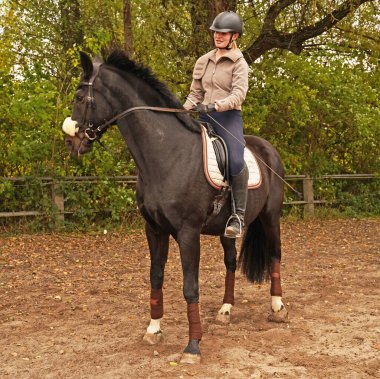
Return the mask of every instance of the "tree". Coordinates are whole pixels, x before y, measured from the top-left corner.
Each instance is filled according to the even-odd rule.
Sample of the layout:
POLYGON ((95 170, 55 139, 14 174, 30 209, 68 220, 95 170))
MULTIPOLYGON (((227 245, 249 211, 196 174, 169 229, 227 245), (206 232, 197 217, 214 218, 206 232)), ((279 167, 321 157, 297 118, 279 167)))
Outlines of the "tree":
MULTIPOLYGON (((353 18, 364 4, 368 3, 368 8, 373 7, 372 15, 380 8, 373 0, 282 0, 272 1, 264 0, 243 2, 239 3, 235 0, 204 0, 187 2, 162 0, 158 7, 152 4, 154 8, 162 8, 167 11, 165 20, 167 26, 179 27, 179 13, 189 12, 191 19, 190 35, 193 45, 187 44, 183 40, 188 38, 188 33, 185 28, 181 39, 176 44, 179 51, 184 44, 189 54, 197 57, 210 47, 211 35, 208 31, 214 17, 219 13, 226 10, 236 11, 243 16, 246 26, 243 40, 244 54, 248 62, 252 63, 269 51, 276 49, 288 50, 299 55, 303 50, 311 48, 313 44, 306 44, 307 41, 314 40, 319 36, 328 34, 340 45, 344 39, 355 40, 365 29, 365 25, 359 17, 353 18), (342 20, 348 20, 347 24, 342 26, 342 20), (170 17, 173 8, 175 17, 170 17), (353 25, 362 25, 354 28, 353 25)), ((375 31, 372 27, 372 33, 368 33, 368 38, 376 39, 376 31, 372 37, 371 34, 375 31)), ((169 34, 164 38, 170 38, 169 34)), ((160 17, 165 17, 163 13, 160 17)))
POLYGON ((362 4, 370 2, 372 0, 347 0, 342 2, 336 1, 319 2, 314 1, 280 0, 274 2, 269 8, 264 18, 261 30, 258 37, 245 49, 244 54, 248 62, 253 62, 268 51, 274 48, 285 49, 299 55, 303 51, 305 42, 327 32, 348 16, 353 14, 362 4), (281 26, 285 30, 279 30, 281 26))

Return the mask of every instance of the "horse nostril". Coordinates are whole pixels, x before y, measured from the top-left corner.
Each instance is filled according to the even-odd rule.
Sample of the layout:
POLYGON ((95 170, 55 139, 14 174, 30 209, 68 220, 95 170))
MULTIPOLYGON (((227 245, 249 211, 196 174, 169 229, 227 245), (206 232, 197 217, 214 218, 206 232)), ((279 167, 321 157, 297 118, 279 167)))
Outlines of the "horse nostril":
POLYGON ((71 139, 67 138, 65 140, 65 145, 67 148, 71 148, 73 145, 73 141, 71 139))
POLYGON ((92 143, 92 142, 87 139, 83 140, 83 145, 86 147, 91 147, 92 143))

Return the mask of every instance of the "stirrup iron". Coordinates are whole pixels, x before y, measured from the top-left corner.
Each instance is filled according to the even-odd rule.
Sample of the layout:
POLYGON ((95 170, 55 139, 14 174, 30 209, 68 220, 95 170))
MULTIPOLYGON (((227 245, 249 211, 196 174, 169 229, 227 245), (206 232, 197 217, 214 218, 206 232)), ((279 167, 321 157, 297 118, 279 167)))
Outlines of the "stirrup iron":
POLYGON ((242 232, 243 228, 242 222, 238 214, 234 213, 228 218, 230 219, 227 220, 224 236, 228 238, 234 238, 232 239, 238 238, 242 236, 242 232), (231 230, 229 231, 228 229, 231 221, 235 221, 236 220, 237 221, 239 225, 239 229, 238 233, 234 232, 237 229, 231 230))

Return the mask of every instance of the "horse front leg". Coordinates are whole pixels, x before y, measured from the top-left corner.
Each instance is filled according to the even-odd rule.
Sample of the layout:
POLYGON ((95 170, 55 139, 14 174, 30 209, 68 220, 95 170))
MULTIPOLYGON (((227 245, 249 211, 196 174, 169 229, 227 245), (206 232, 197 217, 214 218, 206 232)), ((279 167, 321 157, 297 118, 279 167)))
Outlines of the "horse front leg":
POLYGON ((163 292, 162 290, 163 286, 165 265, 167 261, 169 242, 169 235, 153 229, 149 224, 146 224, 146 232, 150 253, 151 262, 150 273, 151 292, 150 297, 150 302, 151 320, 143 339, 147 343, 152 345, 161 341, 163 336, 161 328, 161 322, 163 315, 163 292))
POLYGON ((235 281, 236 261, 236 257, 237 253, 235 244, 236 240, 222 236, 220 236, 220 240, 222 244, 224 251, 224 261, 226 269, 225 286, 224 296, 223 300, 223 304, 219 311, 217 315, 216 320, 223 323, 229 323, 231 318, 231 311, 234 304, 234 293, 235 281))
POLYGON ((183 274, 183 292, 187 305, 187 314, 189 326, 189 342, 182 355, 180 362, 193 364, 201 362, 201 354, 199 345, 202 337, 202 330, 199 309, 199 273, 200 251, 200 233, 193 230, 183 228, 177 235, 177 241, 179 245, 183 274))

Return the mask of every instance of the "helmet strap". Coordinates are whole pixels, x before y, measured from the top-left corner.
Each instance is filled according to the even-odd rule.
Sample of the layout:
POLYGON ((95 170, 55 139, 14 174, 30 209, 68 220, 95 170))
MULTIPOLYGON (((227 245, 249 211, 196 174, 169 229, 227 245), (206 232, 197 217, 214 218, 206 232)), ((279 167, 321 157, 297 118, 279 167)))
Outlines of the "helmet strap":
POLYGON ((232 42, 232 38, 234 33, 231 33, 230 39, 227 45, 225 45, 227 46, 219 49, 225 50, 223 49, 227 50, 231 50, 231 47, 230 46, 232 42))

